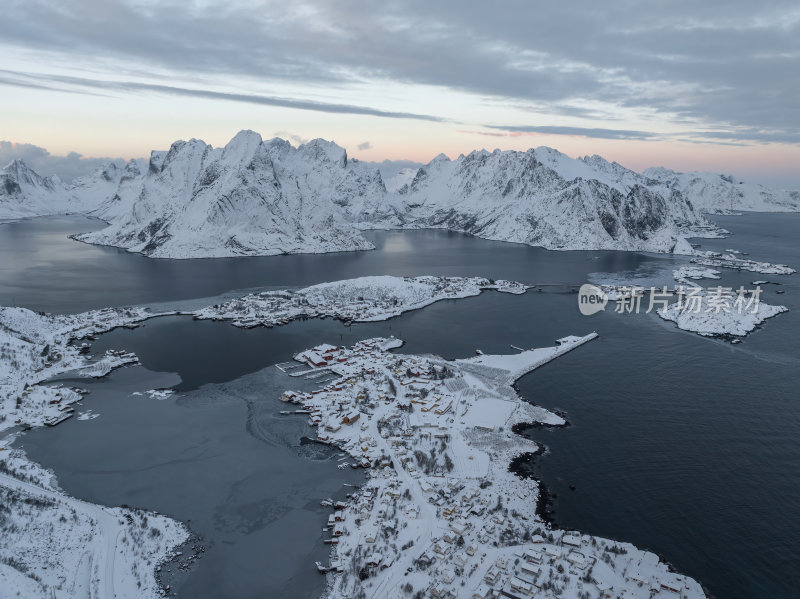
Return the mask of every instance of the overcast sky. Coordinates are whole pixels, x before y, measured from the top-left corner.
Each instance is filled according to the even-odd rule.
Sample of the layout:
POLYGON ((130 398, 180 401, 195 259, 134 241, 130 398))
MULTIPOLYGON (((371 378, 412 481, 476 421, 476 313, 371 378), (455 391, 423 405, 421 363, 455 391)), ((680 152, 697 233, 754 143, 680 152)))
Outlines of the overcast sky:
POLYGON ((280 135, 296 143, 316 137, 333 139, 365 160, 404 159, 426 161, 442 151, 452 157, 477 148, 523 149, 546 144, 574 156, 598 153, 637 170, 658 164, 677 169, 724 171, 779 186, 800 188, 800 6, 796 1, 761 3, 724 0, 685 1, 533 2, 408 1, 388 3, 339 0, 329 2, 94 0, 5 0, 0 27, 2 121, 0 139, 47 148, 51 155, 135 157, 192 136, 220 146, 242 128, 256 129, 265 137, 280 135))

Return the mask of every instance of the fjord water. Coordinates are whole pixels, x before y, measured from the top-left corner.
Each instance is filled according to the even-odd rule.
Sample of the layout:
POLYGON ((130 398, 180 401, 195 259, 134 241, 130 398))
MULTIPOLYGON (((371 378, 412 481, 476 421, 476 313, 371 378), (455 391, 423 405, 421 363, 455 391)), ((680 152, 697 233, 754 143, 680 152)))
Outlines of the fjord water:
MULTIPOLYGON (((293 352, 324 341, 340 344, 375 335, 396 335, 407 342, 402 352, 438 354, 450 358, 474 355, 474 349, 505 354, 511 344, 526 347, 549 345, 559 336, 599 331, 601 338, 520 380, 519 390, 530 402, 566 411, 571 427, 527 433, 550 449, 534 468, 554 494, 557 525, 632 542, 660 554, 679 570, 698 578, 715 597, 795 597, 800 567, 800 344, 799 275, 784 277, 724 271, 722 284, 737 287, 761 278, 782 283, 766 286, 762 300, 791 308, 736 346, 683 332, 652 315, 578 314, 576 296, 560 288, 518 296, 490 292, 464 300, 441 302, 386 322, 345 326, 334 320, 309 320, 271 329, 240 330, 226 324, 171 317, 150 320, 140 329, 111 331, 94 345, 97 351, 113 346, 137 352, 144 367, 124 369, 95 384, 83 404, 102 416, 25 434, 19 441, 34 459, 55 470, 65 491, 91 501, 153 508, 189 523, 210 548, 194 569, 170 582, 185 597, 248 596, 280 590, 284 596, 314 596, 324 583, 312 568, 313 556, 324 556, 318 500, 344 488, 345 475, 328 453, 305 454, 296 438, 309 433, 304 421, 274 416, 281 406, 275 395, 288 381, 264 366, 289 359, 293 352), (131 391, 176 384, 181 397, 161 402, 130 395, 131 391), (307 466, 310 477, 294 473, 307 466), (254 566, 263 555, 264 569, 254 566)), ((682 259, 613 252, 551 252, 435 231, 372 233, 376 252, 229 260, 155 261, 109 249, 59 241, 48 249, 46 238, 77 232, 86 220, 19 222, 15 239, 38 239, 32 280, 26 282, 25 251, 15 251, 16 264, 3 263, 1 275, 12 283, 17 304, 55 311, 75 311, 98 306, 174 300, 257 286, 284 287, 370 274, 480 275, 536 283, 583 283, 591 273, 630 271, 662 279, 682 259), (49 278, 47 272, 66 271, 78 278, 49 278)), ((716 220, 736 234, 727 240, 702 240, 703 248, 738 248, 756 259, 800 265, 799 215, 747 215, 716 220)), ((8 246, 0 227, 0 252, 8 246)))
POLYGON ((319 283, 368 275, 395 275, 482 276, 526 280, 535 275, 544 277, 543 282, 562 282, 575 264, 575 273, 584 272, 586 264, 594 264, 589 269, 614 271, 633 268, 645 261, 639 256, 618 252, 584 253, 563 253, 554 262, 546 250, 500 242, 484 241, 445 231, 385 232, 365 232, 379 249, 372 251, 237 258, 183 260, 152 259, 115 248, 94 246, 70 240, 68 235, 104 227, 102 221, 75 216, 60 216, 0 224, 0 306, 19 305, 30 309, 56 313, 69 313, 110 306, 133 305, 206 297, 238 289, 302 287, 319 283))

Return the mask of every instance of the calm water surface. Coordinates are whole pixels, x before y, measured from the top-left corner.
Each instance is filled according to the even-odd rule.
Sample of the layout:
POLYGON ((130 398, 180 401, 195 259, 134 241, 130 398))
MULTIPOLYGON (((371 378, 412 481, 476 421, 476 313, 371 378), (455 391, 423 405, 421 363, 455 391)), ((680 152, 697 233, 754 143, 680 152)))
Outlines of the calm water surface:
MULTIPOLYGON (((516 296, 491 292, 465 300, 442 302, 386 322, 345 326, 334 320, 310 320, 272 329, 241 330, 226 324, 173 317, 154 319, 135 331, 119 329, 101 337, 94 349, 116 347, 136 351, 144 367, 123 369, 96 383, 83 403, 102 416, 29 433, 20 440, 33 458, 55 470, 64 489, 78 497, 113 505, 124 503, 155 509, 188 522, 210 548, 194 570, 171 581, 180 596, 315 596, 323 587, 311 563, 327 553, 321 542, 324 517, 318 499, 347 491, 342 485, 353 473, 336 469, 336 457, 297 442, 308 430, 303 420, 276 416, 278 390, 298 383, 267 367, 317 342, 348 343, 368 336, 392 334, 408 342, 400 351, 462 357, 484 352, 508 352, 510 344, 526 347, 549 345, 559 336, 599 331, 601 338, 520 380, 519 389, 530 402, 567 411, 570 428, 529 433, 550 449, 534 468, 554 494, 557 525, 629 541, 659 553, 679 570, 696 577, 717 597, 795 597, 800 568, 800 375, 800 287, 797 276, 781 277, 724 271, 722 284, 736 287, 760 278, 782 283, 766 287, 762 299, 791 308, 737 346, 679 331, 652 315, 578 314, 576 296, 558 288, 516 296), (160 402, 130 395, 131 391, 171 385, 180 390, 178 398, 160 402), (261 556, 275 557, 280 568, 259 567, 261 556)), ((627 271, 667 283, 670 269, 682 259, 613 252, 551 252, 435 231, 373 234, 377 252, 223 260, 161 261, 62 240, 86 225, 87 220, 47 219, 15 224, 18 244, 42 243, 29 265, 39 274, 27 283, 26 253, 5 238, 7 224, 0 228, 0 274, 13 288, 17 304, 54 311, 75 311, 98 306, 174 300, 216 294, 238 288, 302 285, 367 274, 426 274, 481 275, 536 283, 555 282, 582 283, 594 273, 627 271), (74 278, 47 277, 59 270, 74 272, 74 278), (112 272, 120 287, 107 285, 112 272)), ((799 215, 749 215, 716 219, 736 234, 727 240, 702 240, 703 248, 744 250, 754 258, 800 266, 799 215)))
POLYGON ((258 257, 180 260, 151 259, 115 248, 88 245, 68 239, 71 234, 102 228, 102 222, 77 216, 62 216, 19 221, 0 225, 0 305, 20 305, 36 310, 65 313, 109 306, 141 304, 212 296, 232 290, 259 287, 296 287, 368 275, 394 275, 489 276, 527 280, 533 275, 545 277, 541 282, 562 282, 562 269, 576 265, 595 264, 587 270, 623 270, 635 267, 646 260, 639 256, 618 252, 582 252, 562 253, 559 260, 553 261, 550 251, 518 245, 480 240, 445 231, 385 232, 365 232, 379 249, 373 251, 258 257))

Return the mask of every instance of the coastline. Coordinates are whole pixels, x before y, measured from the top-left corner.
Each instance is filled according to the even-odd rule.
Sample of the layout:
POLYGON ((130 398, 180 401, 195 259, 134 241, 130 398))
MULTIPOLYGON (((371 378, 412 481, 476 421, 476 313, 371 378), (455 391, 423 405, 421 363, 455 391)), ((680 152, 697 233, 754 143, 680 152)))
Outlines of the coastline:
POLYGON ((511 466, 544 451, 543 447, 511 431, 518 425, 535 422, 564 426, 565 419, 522 400, 512 388, 516 379, 597 337, 592 334, 582 337, 565 337, 556 347, 535 349, 508 356, 483 355, 463 360, 446 361, 436 357, 390 353, 402 343, 395 339, 369 339, 348 348, 320 346, 294 356, 314 370, 314 355, 324 356, 336 377, 314 393, 285 392, 282 400, 303 406, 321 441, 337 446, 368 472, 368 481, 346 504, 334 506, 328 525, 332 545, 326 597, 373 596, 420 590, 440 596, 468 597, 508 590, 515 584, 531 589, 632 589, 625 573, 633 563, 651 585, 677 585, 692 598, 705 596, 695 581, 670 572, 653 553, 638 550, 632 545, 555 529, 542 516, 542 501, 546 501, 540 481, 518 476, 511 466), (591 575, 593 568, 602 569, 602 575, 591 575), (528 555, 522 566, 518 556, 528 555), (450 583, 461 579, 460 588, 450 583))

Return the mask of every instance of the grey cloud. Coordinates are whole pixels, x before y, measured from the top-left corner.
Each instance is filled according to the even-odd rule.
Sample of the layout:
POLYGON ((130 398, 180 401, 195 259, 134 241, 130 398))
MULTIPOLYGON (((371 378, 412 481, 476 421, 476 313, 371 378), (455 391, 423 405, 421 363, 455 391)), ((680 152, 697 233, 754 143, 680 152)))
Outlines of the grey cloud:
MULTIPOLYGON (((43 0, 12 0, 0 22, 0 38, 8 45, 63 54, 72 63, 91 63, 98 55, 115 62, 121 72, 146 66, 183 73, 189 78, 223 73, 244 75, 262 81, 302 82, 323 88, 386 80, 449 87, 558 114, 588 119, 592 110, 581 116, 580 104, 601 102, 653 111, 665 120, 692 122, 731 131, 797 129, 800 125, 800 77, 800 21, 796 0, 777 0, 766 5, 738 0, 714 0, 643 4, 630 0, 599 4, 595 2, 546 3, 512 0, 502 5, 444 0, 434 3, 417 0, 393 4, 358 1, 271 3, 265 5, 164 2, 148 6, 128 0, 104 0, 101 11, 94 0, 76 0, 68 6, 43 0)), ((248 94, 231 94, 249 102, 248 94)))
POLYGON ((744 141, 749 141, 761 143, 786 143, 791 144, 800 143, 800 130, 787 130, 783 131, 748 129, 738 129, 729 131, 697 131, 690 134, 694 139, 701 139, 713 140, 717 143, 722 143, 722 140, 727 140, 731 142, 744 141))
MULTIPOLYGON (((556 135, 572 135, 592 138, 642 140, 656 139, 660 136, 655 133, 631 130, 624 130, 597 128, 588 128, 564 126, 501 126, 485 125, 485 127, 503 131, 505 135, 526 134, 532 134, 534 133, 556 135)), ((478 131, 479 134, 498 135, 490 132, 482 132, 478 131)))
POLYGON ((791 144, 800 143, 800 131, 796 130, 777 131, 771 130, 761 130, 752 128, 744 129, 740 128, 728 131, 687 131, 676 134, 617 129, 572 127, 568 126, 510 126, 485 125, 483 126, 496 131, 463 131, 461 132, 490 136, 510 136, 528 134, 570 135, 592 138, 627 140, 661 140, 665 139, 685 141, 693 143, 711 143, 719 145, 746 145, 746 143, 784 143, 791 144))
POLYGON ((362 150, 363 151, 368 150, 372 148, 372 146, 371 142, 367 141, 361 143, 357 145, 358 150, 362 150))
POLYGON ((25 86, 27 82, 31 82, 31 87, 40 88, 44 87, 60 91, 74 91, 67 88, 63 90, 63 84, 89 90, 154 92, 162 94, 223 100, 331 113, 364 115, 398 119, 411 119, 436 122, 446 122, 445 118, 430 115, 379 110, 372 107, 327 103, 288 98, 252 94, 232 93, 129 81, 112 81, 48 74, 21 73, 10 71, 0 71, 0 84, 7 84, 25 86))

